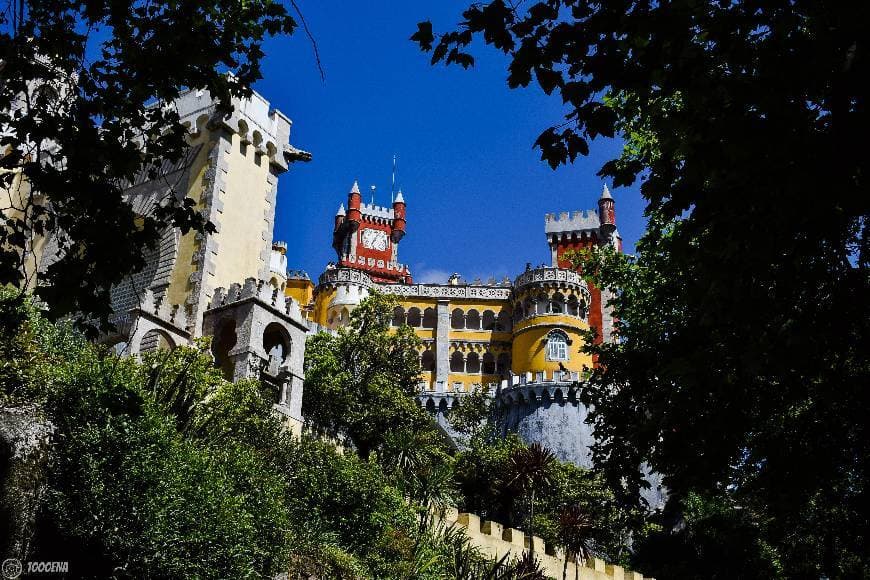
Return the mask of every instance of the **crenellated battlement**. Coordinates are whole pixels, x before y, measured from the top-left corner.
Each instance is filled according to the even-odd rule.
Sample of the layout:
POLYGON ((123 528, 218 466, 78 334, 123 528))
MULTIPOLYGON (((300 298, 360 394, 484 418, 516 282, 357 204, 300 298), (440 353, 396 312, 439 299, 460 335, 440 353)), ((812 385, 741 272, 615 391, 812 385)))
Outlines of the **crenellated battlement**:
POLYGON ((360 207, 361 214, 366 217, 379 218, 385 220, 394 220, 394 209, 371 204, 362 203, 360 207))
POLYGON ((562 212, 558 214, 551 213, 545 214, 545 234, 551 234, 590 230, 598 230, 601 225, 598 210, 588 209, 571 212, 562 212))
POLYGON ((243 284, 235 283, 228 288, 220 287, 216 288, 209 306, 209 310, 225 307, 250 299, 254 299, 267 305, 303 325, 304 323, 299 304, 290 297, 286 297, 282 291, 265 281, 252 278, 247 278, 243 284))
POLYGON ((190 318, 190 314, 184 306, 177 304, 171 304, 164 298, 156 298, 150 288, 147 288, 142 291, 139 307, 141 311, 156 317, 162 321, 189 333, 192 322, 190 318))
POLYGON ((547 545, 539 536, 529 536, 519 529, 505 527, 500 523, 487 520, 481 521, 477 515, 469 513, 460 513, 453 508, 445 511, 439 519, 445 525, 457 525, 463 528, 468 536, 471 544, 479 548, 485 555, 498 559, 506 555, 518 558, 532 546, 545 574, 550 577, 562 578, 565 567, 565 561, 567 557, 567 578, 579 577, 584 580, 644 580, 644 576, 640 573, 628 571, 619 566, 607 563, 597 558, 582 559, 579 566, 575 565, 573 555, 567 554, 559 547, 547 545))
POLYGON ((246 99, 234 98, 232 104, 233 110, 228 116, 219 111, 216 103, 207 90, 188 89, 182 92, 174 103, 182 122, 194 133, 199 132, 207 123, 211 127, 220 126, 239 135, 243 143, 250 144, 258 154, 266 157, 272 165, 281 171, 286 171, 290 162, 297 161, 310 161, 311 154, 296 148, 290 143, 290 133, 292 122, 286 115, 273 108, 267 100, 255 91, 246 99))

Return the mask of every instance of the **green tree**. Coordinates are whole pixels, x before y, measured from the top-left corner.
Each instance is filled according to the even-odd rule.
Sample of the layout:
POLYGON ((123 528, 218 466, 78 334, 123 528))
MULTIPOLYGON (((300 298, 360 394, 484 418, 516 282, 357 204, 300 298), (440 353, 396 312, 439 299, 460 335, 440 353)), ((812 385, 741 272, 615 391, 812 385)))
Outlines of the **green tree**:
POLYGON ((391 332, 390 323, 395 299, 379 294, 373 294, 362 302, 351 314, 350 323, 333 334, 320 333, 310 338, 306 344, 305 381, 303 412, 312 429, 323 434, 348 440, 363 459, 382 447, 388 433, 404 430, 416 431, 434 428, 432 420, 413 398, 417 392, 420 373, 418 348, 421 341, 406 324, 391 332))
POLYGON ((575 567, 575 580, 579 579, 579 565, 590 556, 592 549, 592 532, 593 528, 591 518, 585 514, 580 506, 575 504, 564 507, 559 515, 559 521, 558 534, 560 543, 565 549, 565 559, 563 569, 563 580, 567 580, 567 570, 569 555, 573 555, 575 567))
MULTIPOLYGON (((529 507, 528 532, 530 536, 534 536, 535 508, 535 499, 538 489, 545 493, 551 482, 550 475, 552 466, 557 460, 551 451, 538 443, 533 443, 532 445, 515 450, 511 455, 509 461, 509 469, 510 477, 503 482, 506 488, 515 493, 522 492, 528 492, 529 507)), ((530 561, 534 562, 534 542, 529 543, 529 555, 530 561)))
POLYGON ((516 7, 497 0, 469 5, 457 30, 435 37, 430 22, 421 23, 412 38, 437 61, 471 66, 473 59, 465 50, 476 36, 510 56, 508 86, 536 85, 565 102, 566 119, 543 132, 535 145, 553 167, 588 153, 590 139, 620 134, 626 139, 622 155, 605 163, 599 174, 622 186, 640 179, 649 224, 633 259, 597 253, 581 266, 599 287, 613 290, 618 342, 588 347, 601 363, 583 395, 600 441, 594 456, 616 486, 635 496, 643 480, 638 466, 645 463, 662 474, 676 504, 693 493, 735 502, 765 521, 765 540, 781 554, 785 576, 867 576, 869 522, 867 515, 870 436, 867 429, 870 278, 868 274, 868 157, 862 152, 867 123, 869 7, 865 2, 760 1, 752 2, 545 1, 516 7))
POLYGON ((4 127, 0 147, 0 190, 13 191, 11 198, 5 195, 0 220, 0 284, 30 284, 51 307, 52 318, 83 311, 107 319, 110 287, 144 266, 144 250, 155 245, 164 226, 207 231, 213 229, 183 192, 171 191, 156 211, 137 224, 132 207, 122 196, 123 189, 143 170, 153 177, 162 162, 179 160, 186 150, 186 131, 173 107, 145 105, 171 103, 185 86, 206 89, 226 108, 232 96, 248 96, 251 84, 259 78, 263 39, 270 34, 292 33, 297 25, 281 3, 271 0, 195 2, 125 2, 23 1, 8 2, 0 17, 0 124, 4 127), (58 243, 58 253, 35 287, 32 259, 34 239, 51 234, 58 243))

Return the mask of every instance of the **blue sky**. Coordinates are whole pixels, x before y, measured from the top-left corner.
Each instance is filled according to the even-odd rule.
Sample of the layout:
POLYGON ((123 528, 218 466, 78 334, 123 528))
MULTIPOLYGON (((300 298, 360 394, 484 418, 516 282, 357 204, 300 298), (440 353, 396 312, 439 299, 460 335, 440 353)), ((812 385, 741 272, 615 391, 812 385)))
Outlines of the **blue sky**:
MULTIPOLYGON (((293 144, 314 154, 310 164, 297 164, 280 177, 275 237, 288 242, 289 267, 305 269, 314 279, 335 256, 330 244, 334 213, 357 178, 368 202, 370 185, 377 185, 376 203, 389 205, 393 154, 398 155, 398 180, 408 204, 407 234, 399 248, 399 260, 410 265, 416 281, 445 281, 447 273, 456 271, 468 279, 517 275, 527 262, 549 262, 549 252, 543 230, 545 213, 594 208, 603 183, 595 174, 603 162, 619 153, 620 142, 598 139, 592 144, 590 156, 553 172, 531 147, 541 130, 561 120, 564 113, 559 97, 548 97, 536 88, 509 90, 505 82, 507 59, 490 48, 478 48, 475 68, 467 69, 429 65, 429 58, 408 40, 418 21, 431 18, 437 30, 449 28, 463 10, 462 1, 342 2, 298 2, 320 49, 326 80, 321 81, 309 42, 301 30, 295 36, 270 40, 265 46, 264 77, 254 88, 294 121, 291 136, 293 144)), ((612 191, 617 202, 617 220, 627 251, 631 251, 643 228, 643 203, 636 186, 612 191)))

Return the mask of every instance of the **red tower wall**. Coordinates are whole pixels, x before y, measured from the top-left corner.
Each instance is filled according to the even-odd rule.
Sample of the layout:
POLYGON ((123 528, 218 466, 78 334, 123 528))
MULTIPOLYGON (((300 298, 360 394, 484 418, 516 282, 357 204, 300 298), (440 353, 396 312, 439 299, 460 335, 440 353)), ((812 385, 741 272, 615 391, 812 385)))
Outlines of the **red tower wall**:
MULTIPOLYGON (((572 235, 556 242, 556 266, 560 268, 574 269, 572 263, 564 257, 566 252, 593 248, 599 245, 598 235, 594 233, 582 236, 572 235)), ((596 329, 596 337, 595 344, 602 343, 603 309, 601 290, 589 283, 590 299, 590 308, 588 318, 590 326, 596 329)))

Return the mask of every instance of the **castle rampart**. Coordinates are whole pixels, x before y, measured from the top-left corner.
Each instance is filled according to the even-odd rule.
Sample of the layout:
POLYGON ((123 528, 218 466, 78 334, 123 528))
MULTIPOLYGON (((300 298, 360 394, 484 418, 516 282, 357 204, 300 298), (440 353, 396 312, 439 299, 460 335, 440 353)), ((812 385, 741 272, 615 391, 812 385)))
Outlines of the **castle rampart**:
POLYGON ((562 578, 567 556, 567 577, 572 579, 578 576, 582 580, 645 580, 642 574, 626 570, 620 566, 607 563, 597 558, 583 559, 579 566, 575 565, 573 556, 567 555, 559 548, 546 545, 542 539, 536 536, 527 536, 523 531, 513 528, 505 528, 501 523, 490 521, 481 521, 477 515, 448 510, 441 519, 444 524, 461 526, 469 538, 471 544, 479 548, 485 555, 498 559, 506 555, 517 558, 521 557, 533 542, 535 549, 535 556, 540 562, 545 575, 555 578, 562 578))

